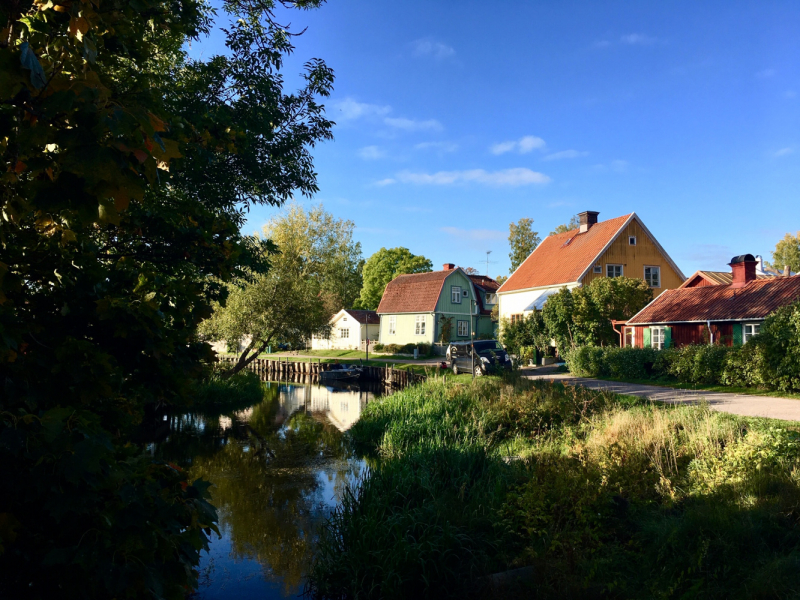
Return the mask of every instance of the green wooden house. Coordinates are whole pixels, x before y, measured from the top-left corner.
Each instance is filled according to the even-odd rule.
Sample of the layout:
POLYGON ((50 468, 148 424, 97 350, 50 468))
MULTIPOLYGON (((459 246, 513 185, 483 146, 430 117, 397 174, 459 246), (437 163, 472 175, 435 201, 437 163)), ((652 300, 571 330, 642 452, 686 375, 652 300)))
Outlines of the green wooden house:
POLYGON ((434 344, 455 341, 494 337, 497 325, 492 320, 492 309, 496 305, 498 284, 488 277, 469 275, 451 263, 447 263, 441 271, 398 276, 387 285, 377 311, 380 318, 380 329, 379 342, 385 345, 390 344, 404 345, 410 343, 434 344))

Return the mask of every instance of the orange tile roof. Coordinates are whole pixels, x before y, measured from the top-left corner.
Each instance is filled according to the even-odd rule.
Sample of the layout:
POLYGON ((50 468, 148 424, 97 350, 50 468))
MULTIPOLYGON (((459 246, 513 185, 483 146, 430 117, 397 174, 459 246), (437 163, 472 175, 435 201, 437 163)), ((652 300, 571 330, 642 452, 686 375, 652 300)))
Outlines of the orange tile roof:
POLYGON ((743 287, 735 288, 729 285, 719 285, 666 290, 637 314, 627 322, 630 324, 644 324, 682 322, 731 321, 754 319, 761 320, 780 307, 800 299, 800 275, 790 277, 771 277, 753 280, 743 287))
POLYGON ((387 285, 376 313, 403 313, 434 312, 445 279, 457 270, 444 270, 425 273, 402 275, 398 276, 387 285))
POLYGON ((633 213, 600 222, 594 225, 586 233, 580 233, 578 229, 546 237, 533 252, 499 289, 499 293, 576 282, 594 262, 607 245, 616 237, 633 213))

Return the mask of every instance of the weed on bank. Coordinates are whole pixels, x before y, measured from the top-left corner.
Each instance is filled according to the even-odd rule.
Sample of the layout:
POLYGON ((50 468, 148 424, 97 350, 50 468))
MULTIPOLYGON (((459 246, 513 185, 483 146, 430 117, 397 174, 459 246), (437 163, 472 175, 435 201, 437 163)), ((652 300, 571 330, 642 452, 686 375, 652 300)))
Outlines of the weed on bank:
POLYGON ((546 598, 788 598, 800 595, 800 437, 793 425, 716 413, 705 406, 667 407, 560 384, 515 378, 483 379, 471 384, 448 384, 438 381, 416 386, 368 405, 352 432, 354 443, 375 459, 371 474, 345 493, 345 499, 321 533, 318 558, 310 578, 309 591, 319 598, 477 597, 510 594, 494 586, 491 574, 527 566, 526 575, 514 593, 546 598))

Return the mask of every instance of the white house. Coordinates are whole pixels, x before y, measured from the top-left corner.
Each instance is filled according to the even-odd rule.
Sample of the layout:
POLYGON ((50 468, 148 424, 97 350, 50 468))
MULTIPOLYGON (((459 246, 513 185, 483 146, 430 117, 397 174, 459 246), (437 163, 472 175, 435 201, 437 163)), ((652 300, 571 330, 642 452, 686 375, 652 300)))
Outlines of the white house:
POLYGON ((331 327, 329 338, 312 336, 311 348, 324 350, 333 349, 365 349, 367 338, 372 344, 378 341, 380 326, 380 319, 375 311, 342 309, 330 319, 329 323, 331 327))

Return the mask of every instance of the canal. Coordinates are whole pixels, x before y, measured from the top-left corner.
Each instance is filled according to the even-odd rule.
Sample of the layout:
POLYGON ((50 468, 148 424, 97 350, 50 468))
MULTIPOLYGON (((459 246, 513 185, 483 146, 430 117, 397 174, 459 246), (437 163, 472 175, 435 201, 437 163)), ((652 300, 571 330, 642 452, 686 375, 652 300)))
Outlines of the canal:
POLYGON ((319 526, 336 506, 346 485, 365 475, 365 462, 353 454, 346 438, 346 431, 358 418, 365 405, 382 393, 382 386, 325 386, 314 383, 264 382, 264 399, 256 405, 175 415, 163 415, 144 432, 146 448, 155 457, 177 463, 188 470, 191 479, 202 478, 212 482, 212 500, 218 511, 221 539, 213 533, 209 552, 201 555, 199 588, 194 598, 206 600, 274 599, 302 595, 304 580, 313 556, 319 526))

